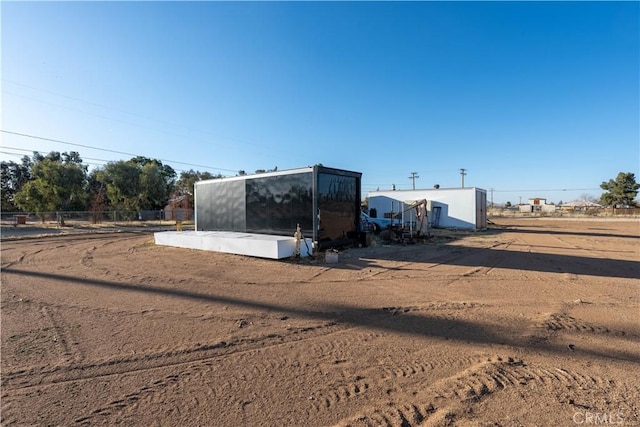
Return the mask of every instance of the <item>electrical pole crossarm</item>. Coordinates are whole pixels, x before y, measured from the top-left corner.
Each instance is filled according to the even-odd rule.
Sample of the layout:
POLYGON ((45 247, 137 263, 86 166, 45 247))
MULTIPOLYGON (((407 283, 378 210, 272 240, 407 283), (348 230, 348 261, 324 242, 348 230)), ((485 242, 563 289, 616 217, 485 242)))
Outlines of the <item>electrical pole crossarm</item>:
POLYGON ((414 191, 415 189, 415 180, 420 177, 417 174, 417 172, 411 172, 411 177, 410 175, 409 179, 412 179, 413 186, 412 187, 414 191))

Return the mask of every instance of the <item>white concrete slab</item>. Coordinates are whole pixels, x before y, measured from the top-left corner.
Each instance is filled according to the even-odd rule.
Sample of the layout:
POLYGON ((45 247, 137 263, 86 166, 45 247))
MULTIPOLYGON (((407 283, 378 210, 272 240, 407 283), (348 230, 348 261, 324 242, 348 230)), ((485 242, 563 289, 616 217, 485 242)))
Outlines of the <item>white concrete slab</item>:
MULTIPOLYGON (((220 252, 274 259, 281 259, 295 256, 295 237, 219 231, 169 231, 154 233, 155 243, 161 245, 185 248, 220 252)), ((312 254, 312 239, 308 238, 301 242, 300 249, 300 256, 305 257, 312 254)))

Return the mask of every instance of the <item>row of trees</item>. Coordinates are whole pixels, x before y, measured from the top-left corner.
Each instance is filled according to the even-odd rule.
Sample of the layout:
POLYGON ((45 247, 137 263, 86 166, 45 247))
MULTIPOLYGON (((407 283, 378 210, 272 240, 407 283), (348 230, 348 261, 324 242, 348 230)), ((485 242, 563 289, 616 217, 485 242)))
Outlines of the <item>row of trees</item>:
MULTIPOLYGON (((193 206, 193 190, 195 182, 207 179, 223 178, 222 175, 190 170, 181 172, 179 177, 174 169, 158 160, 139 156, 126 160, 111 162, 90 172, 78 153, 73 151, 68 153, 51 152, 45 156, 35 152, 31 158, 24 156, 21 163, 1 161, 0 207, 3 212, 14 212, 18 211, 38 213, 60 211, 100 211, 115 210, 130 211, 159 210, 165 207, 168 200, 186 196, 189 206, 193 206)), ((616 178, 603 183, 599 186, 606 191, 599 199, 602 205, 635 206, 635 198, 640 188, 633 173, 620 172, 616 178)), ((257 169, 256 173, 277 171, 277 167, 269 170, 257 169)), ((239 171, 237 175, 246 175, 246 171, 239 171)))
POLYGON ((116 210, 137 211, 162 209, 172 197, 186 196, 193 207, 193 185, 198 180, 221 178, 222 175, 190 170, 177 175, 175 169, 159 160, 139 156, 131 159, 111 162, 90 172, 77 152, 64 153, 54 152, 44 155, 36 152, 32 157, 24 156, 20 163, 1 161, 1 210, 7 212, 23 211, 36 213, 58 211, 95 211, 116 210))

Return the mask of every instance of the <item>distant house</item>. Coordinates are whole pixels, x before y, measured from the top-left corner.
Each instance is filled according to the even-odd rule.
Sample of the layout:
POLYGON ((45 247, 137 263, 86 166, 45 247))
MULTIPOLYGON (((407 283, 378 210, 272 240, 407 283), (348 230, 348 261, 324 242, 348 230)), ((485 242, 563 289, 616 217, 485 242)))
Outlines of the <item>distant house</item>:
POLYGON ((193 209, 190 205, 187 195, 183 195, 170 199, 164 209, 164 220, 175 221, 187 221, 193 219, 193 209))
POLYGON ((529 213, 540 212, 551 213, 555 212, 556 208, 556 204, 548 204, 546 198, 529 198, 528 204, 524 204, 519 206, 519 211, 523 213, 529 213))
POLYGON ((604 207, 600 204, 596 203, 585 200, 578 200, 574 201, 568 202, 562 205, 562 210, 575 211, 581 211, 593 209, 600 209, 604 207))
POLYGON ((547 199, 545 198, 530 198, 529 200, 529 204, 535 206, 542 206, 547 205, 547 199))

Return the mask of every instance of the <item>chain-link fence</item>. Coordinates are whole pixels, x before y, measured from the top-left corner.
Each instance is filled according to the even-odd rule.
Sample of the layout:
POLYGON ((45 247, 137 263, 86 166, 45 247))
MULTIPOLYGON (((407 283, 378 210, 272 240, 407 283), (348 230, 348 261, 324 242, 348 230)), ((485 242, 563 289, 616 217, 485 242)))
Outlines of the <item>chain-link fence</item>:
POLYGON ((101 224, 107 224, 130 223, 150 221, 162 222, 165 221, 192 221, 194 213, 193 210, 183 209, 171 209, 173 210, 125 211, 65 211, 33 213, 13 212, 0 212, 0 218, 2 225, 21 225, 51 223, 63 224, 70 223, 101 224))
POLYGON ((628 218, 636 218, 640 217, 640 208, 634 207, 623 208, 601 207, 585 207, 559 206, 552 212, 521 212, 517 206, 510 208, 488 208, 487 212, 490 217, 605 217, 628 218))

